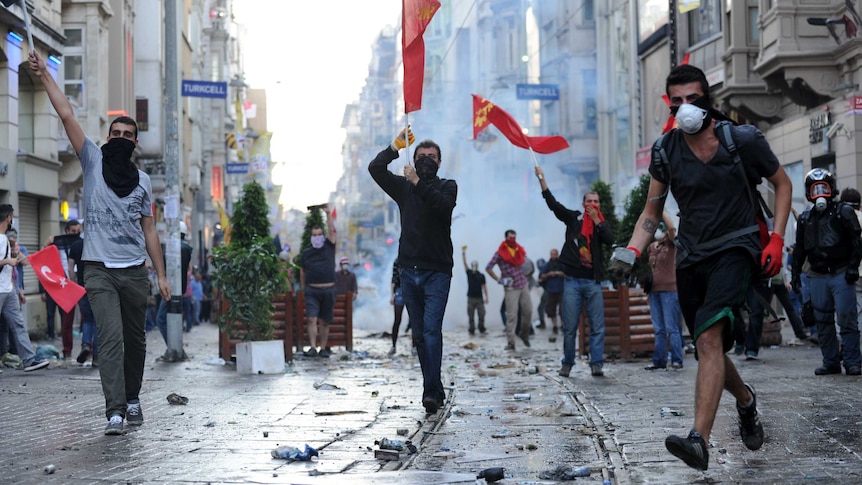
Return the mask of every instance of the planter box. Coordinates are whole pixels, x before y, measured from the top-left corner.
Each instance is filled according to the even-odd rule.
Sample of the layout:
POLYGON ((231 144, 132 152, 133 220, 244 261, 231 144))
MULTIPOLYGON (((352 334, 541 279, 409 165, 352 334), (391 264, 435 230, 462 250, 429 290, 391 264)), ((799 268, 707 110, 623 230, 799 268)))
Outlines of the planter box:
POLYGON ((264 341, 242 342, 236 344, 236 354, 237 372, 240 374, 277 374, 284 373, 285 369, 285 363, 284 342, 281 340, 272 340, 270 341, 264 341))

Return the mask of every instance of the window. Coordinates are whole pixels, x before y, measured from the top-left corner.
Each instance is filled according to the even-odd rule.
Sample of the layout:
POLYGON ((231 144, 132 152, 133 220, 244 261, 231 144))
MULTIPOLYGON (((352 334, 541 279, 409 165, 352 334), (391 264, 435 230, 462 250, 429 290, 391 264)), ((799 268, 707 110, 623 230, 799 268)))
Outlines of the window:
POLYGON ((584 109, 585 117, 584 121, 586 125, 584 129, 586 134, 595 134, 597 131, 597 106, 596 102, 597 96, 597 79, 596 70, 583 70, 584 91, 585 103, 584 109))
POLYGON ((592 22, 595 20, 594 4, 594 0, 584 0, 583 5, 583 18, 585 23, 592 22))
POLYGON ((63 85, 65 94, 72 104, 79 107, 84 105, 85 101, 84 94, 84 80, 83 78, 84 66, 82 34, 82 29, 65 29, 64 33, 67 39, 67 44, 65 50, 65 55, 63 61, 63 85))
POLYGON ((691 44, 696 44, 708 39, 721 32, 721 0, 702 0, 699 7, 689 13, 689 18, 691 27, 690 32, 690 38, 691 44))
POLYGON ((760 30, 758 26, 759 8, 756 3, 756 0, 749 0, 748 13, 748 44, 755 46, 759 45, 760 35, 760 30))

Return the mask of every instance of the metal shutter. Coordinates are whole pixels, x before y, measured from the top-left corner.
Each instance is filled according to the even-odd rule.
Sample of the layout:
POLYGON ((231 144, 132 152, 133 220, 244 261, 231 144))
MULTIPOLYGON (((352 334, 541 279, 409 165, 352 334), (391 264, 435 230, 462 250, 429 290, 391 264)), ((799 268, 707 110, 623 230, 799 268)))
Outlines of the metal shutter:
MULTIPOLYGON (((18 202, 19 206, 14 208, 16 218, 18 223, 19 245, 25 247, 30 254, 40 250, 39 217, 40 199, 36 197, 19 194, 18 202)), ((25 294, 32 294, 38 292, 38 282, 34 272, 27 266, 24 271, 24 276, 25 294)))

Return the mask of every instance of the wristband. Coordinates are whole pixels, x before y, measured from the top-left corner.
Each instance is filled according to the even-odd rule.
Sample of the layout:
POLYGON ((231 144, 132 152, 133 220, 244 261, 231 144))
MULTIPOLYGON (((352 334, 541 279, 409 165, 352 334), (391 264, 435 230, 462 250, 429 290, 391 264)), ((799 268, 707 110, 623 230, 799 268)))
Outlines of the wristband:
POLYGON ((628 246, 626 249, 633 251, 636 255, 638 259, 639 258, 641 257, 641 253, 638 249, 634 247, 628 246))

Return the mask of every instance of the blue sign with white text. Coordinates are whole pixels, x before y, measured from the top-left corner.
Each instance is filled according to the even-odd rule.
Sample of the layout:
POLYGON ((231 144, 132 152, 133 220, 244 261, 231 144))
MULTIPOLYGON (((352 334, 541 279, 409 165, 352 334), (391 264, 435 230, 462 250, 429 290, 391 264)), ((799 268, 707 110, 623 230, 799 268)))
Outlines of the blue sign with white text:
POLYGON ((217 82, 186 80, 182 80, 181 89, 181 96, 196 97, 215 98, 226 99, 227 95, 227 82, 217 82))
POLYGON ((516 98, 526 100, 559 100, 559 84, 516 84, 516 98))
POLYGON ((249 163, 226 163, 226 174, 249 174, 249 163))

